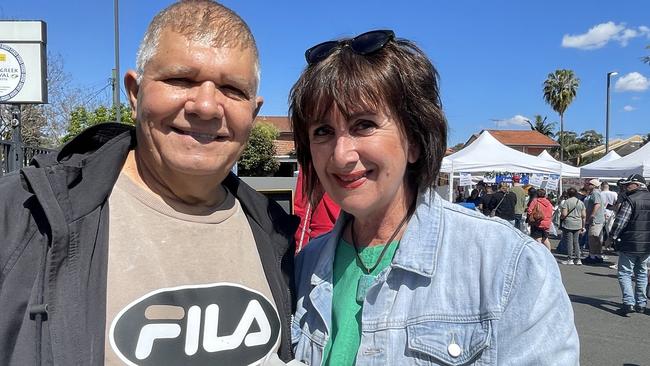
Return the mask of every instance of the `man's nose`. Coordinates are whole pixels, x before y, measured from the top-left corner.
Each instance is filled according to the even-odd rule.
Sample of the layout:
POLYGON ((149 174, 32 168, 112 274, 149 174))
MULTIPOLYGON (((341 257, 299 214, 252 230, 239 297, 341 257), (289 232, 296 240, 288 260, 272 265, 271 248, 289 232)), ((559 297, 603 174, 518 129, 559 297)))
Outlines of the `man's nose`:
POLYGON ((196 86, 192 90, 185 107, 186 112, 197 115, 201 120, 221 119, 224 114, 224 110, 223 103, 224 97, 220 90, 216 87, 214 83, 210 81, 206 81, 196 86))

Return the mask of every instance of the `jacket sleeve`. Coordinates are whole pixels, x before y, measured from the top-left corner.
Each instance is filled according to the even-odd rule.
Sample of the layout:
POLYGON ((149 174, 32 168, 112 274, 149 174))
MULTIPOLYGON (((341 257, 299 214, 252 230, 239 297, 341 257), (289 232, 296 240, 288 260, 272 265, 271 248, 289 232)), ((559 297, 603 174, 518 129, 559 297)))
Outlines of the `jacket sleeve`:
POLYGON ((497 341, 499 346, 498 365, 579 365, 579 341, 574 322, 574 315, 570 300, 562 283, 558 267, 552 255, 546 248, 527 238, 527 242, 516 260, 516 268, 512 277, 506 285, 504 292, 505 305, 498 330, 497 341))

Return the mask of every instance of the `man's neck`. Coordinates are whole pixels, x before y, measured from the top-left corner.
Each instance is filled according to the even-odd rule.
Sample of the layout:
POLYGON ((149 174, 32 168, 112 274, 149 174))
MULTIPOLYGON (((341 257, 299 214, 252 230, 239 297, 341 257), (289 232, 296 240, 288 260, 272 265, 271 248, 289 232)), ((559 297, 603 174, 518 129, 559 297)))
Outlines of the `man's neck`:
POLYGON ((129 154, 123 167, 122 172, 138 185, 144 189, 151 192, 179 212, 188 214, 199 215, 208 212, 223 202, 227 195, 225 188, 220 184, 215 184, 214 178, 196 177, 175 177, 165 180, 154 170, 147 166, 145 162, 138 158, 134 149, 129 154))

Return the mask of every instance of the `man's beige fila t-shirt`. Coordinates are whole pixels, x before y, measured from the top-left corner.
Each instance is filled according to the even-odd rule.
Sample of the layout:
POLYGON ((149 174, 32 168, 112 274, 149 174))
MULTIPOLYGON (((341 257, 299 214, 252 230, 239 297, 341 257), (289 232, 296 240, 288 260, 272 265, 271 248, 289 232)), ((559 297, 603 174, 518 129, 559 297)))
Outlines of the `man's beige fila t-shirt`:
POLYGON ((109 199, 110 214, 106 314, 106 341, 105 364, 113 365, 246 365, 259 363, 278 349, 281 329, 279 317, 262 266, 250 227, 239 202, 230 192, 225 201, 204 215, 190 215, 177 212, 160 198, 139 186, 125 174, 121 174, 109 199))

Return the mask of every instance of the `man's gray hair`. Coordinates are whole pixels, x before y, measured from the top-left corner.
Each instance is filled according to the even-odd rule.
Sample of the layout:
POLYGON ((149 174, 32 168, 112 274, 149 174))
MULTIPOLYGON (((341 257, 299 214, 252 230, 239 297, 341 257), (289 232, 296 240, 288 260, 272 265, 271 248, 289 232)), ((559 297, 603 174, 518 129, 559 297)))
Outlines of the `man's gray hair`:
POLYGON ((137 52, 136 61, 136 69, 138 76, 138 83, 140 83, 146 65, 157 52, 161 35, 164 30, 168 29, 185 36, 190 40, 204 42, 214 47, 228 47, 244 49, 250 49, 254 55, 257 80, 258 87, 260 77, 259 56, 255 40, 247 24, 232 10, 212 0, 182 0, 169 6, 158 13, 150 23, 137 52))

